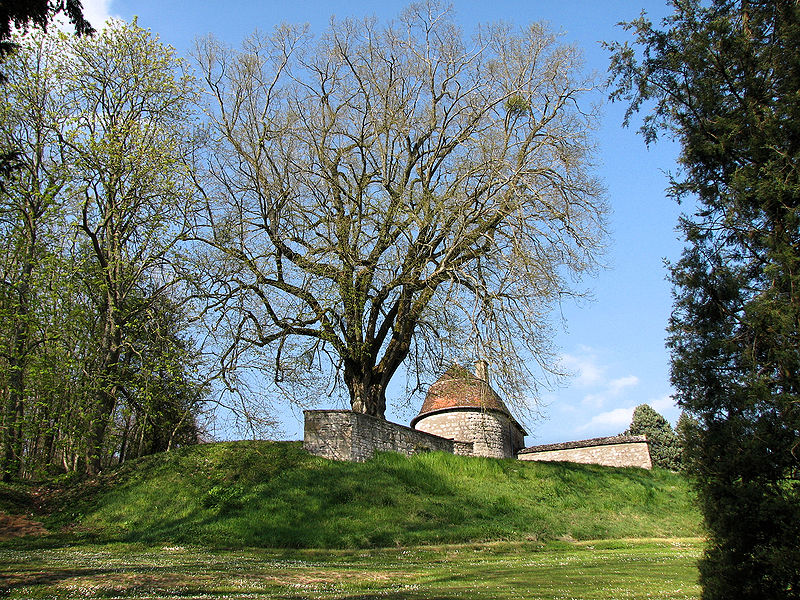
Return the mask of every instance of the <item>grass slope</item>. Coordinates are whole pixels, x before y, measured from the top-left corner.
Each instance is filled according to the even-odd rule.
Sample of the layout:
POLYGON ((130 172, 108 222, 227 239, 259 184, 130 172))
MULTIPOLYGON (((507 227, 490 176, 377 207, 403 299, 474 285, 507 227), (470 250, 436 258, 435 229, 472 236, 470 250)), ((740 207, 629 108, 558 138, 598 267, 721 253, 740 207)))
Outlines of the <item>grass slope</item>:
POLYGON ((355 548, 509 540, 598 539, 701 536, 700 518, 683 477, 663 470, 618 469, 595 466, 471 458, 432 453, 409 457, 388 453, 362 464, 333 462, 308 455, 298 442, 235 442, 190 447, 128 463, 93 483, 83 483, 61 491, 45 524, 52 532, 67 527, 97 542, 188 543, 218 547, 355 548))

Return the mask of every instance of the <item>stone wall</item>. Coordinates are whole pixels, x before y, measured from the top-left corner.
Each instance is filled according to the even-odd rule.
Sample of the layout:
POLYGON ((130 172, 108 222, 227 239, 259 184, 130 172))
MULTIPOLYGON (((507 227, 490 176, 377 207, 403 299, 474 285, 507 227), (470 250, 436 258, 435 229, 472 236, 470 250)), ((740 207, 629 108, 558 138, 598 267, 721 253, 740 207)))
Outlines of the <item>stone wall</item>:
POLYGON ((595 464, 608 466, 652 468, 648 444, 645 436, 620 436, 530 447, 520 450, 523 440, 521 432, 507 416, 498 413, 464 410, 431 414, 418 421, 415 429, 370 416, 346 410, 305 410, 304 448, 313 454, 335 460, 366 461, 379 451, 390 451, 410 455, 430 451, 440 451, 467 456, 484 456, 500 458, 517 456, 520 460, 559 461, 595 464))
POLYGON ((472 442, 472 455, 499 458, 513 458, 523 446, 523 434, 506 415, 496 412, 469 408, 451 409, 445 411, 429 414, 419 419, 414 425, 415 429, 445 438, 472 442))
POLYGON ((647 469, 652 469, 648 443, 645 436, 617 436, 579 441, 530 447, 520 451, 517 457, 521 460, 550 461, 558 461, 593 464, 618 467, 639 467, 647 469))
POLYGON ((472 455, 472 444, 458 442, 433 435, 375 417, 346 410, 308 410, 303 412, 305 417, 304 436, 304 448, 312 454, 335 460, 343 460, 361 462, 366 461, 379 451, 390 451, 410 455, 430 451, 441 451, 466 455, 472 455))

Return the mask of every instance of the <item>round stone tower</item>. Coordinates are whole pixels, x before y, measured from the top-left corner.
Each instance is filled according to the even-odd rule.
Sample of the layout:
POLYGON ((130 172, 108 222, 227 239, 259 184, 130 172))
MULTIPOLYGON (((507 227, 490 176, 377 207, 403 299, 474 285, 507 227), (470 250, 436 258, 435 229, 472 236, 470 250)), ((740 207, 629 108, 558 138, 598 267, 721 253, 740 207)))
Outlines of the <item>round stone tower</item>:
POLYGON ((490 386, 487 364, 483 361, 477 361, 475 375, 455 364, 436 382, 431 386, 419 413, 411 422, 411 427, 428 433, 462 442, 471 442, 473 446, 472 455, 500 458, 516 457, 518 451, 524 447, 525 431, 513 417, 500 397, 490 386))

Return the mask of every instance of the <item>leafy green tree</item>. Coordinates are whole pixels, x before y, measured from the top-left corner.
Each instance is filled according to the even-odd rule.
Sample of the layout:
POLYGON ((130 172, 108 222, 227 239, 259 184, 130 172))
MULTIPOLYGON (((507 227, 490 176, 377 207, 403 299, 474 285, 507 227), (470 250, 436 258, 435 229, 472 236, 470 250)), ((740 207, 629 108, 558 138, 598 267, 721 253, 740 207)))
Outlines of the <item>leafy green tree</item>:
POLYGON ((9 80, 0 90, 0 145, 17 149, 19 165, 0 194, 0 317, 0 451, 0 466, 6 476, 27 475, 59 463, 65 469, 95 472, 118 460, 168 448, 197 438, 193 428, 205 395, 197 353, 186 334, 188 324, 180 290, 182 276, 175 267, 186 230, 184 218, 193 199, 189 158, 192 148, 191 117, 197 91, 173 51, 136 25, 117 24, 90 38, 38 33, 28 36, 6 64, 9 80))
POLYGON ((800 598, 800 330, 800 94, 800 60, 800 4, 791 0, 701 2, 681 0, 659 30, 644 16, 623 26, 635 34, 635 44, 612 44, 611 74, 617 85, 611 97, 630 101, 628 116, 648 106, 642 129, 649 144, 664 130, 681 142, 681 172, 670 182, 673 196, 696 198, 697 210, 680 221, 687 245, 681 260, 671 267, 676 306, 669 327, 673 382, 681 405, 696 421, 687 440, 688 470, 695 480, 709 534, 708 546, 700 567, 704 598, 800 598))
POLYGON ((19 55, 5 66, 10 80, 0 88, 0 152, 14 152, 16 168, 8 175, 0 192, 0 350, 0 370, 6 377, 2 387, 5 405, 0 422, 0 472, 5 480, 20 471, 24 435, 26 379, 35 351, 42 343, 41 330, 46 317, 38 308, 44 305, 42 279, 48 278, 47 270, 57 268, 58 235, 63 224, 64 199, 62 193, 69 180, 68 170, 61 163, 57 148, 58 131, 69 118, 61 100, 54 70, 46 56, 54 46, 40 35, 39 42, 19 51, 19 55))
POLYGON ((142 305, 137 320, 128 324, 126 350, 121 359, 122 373, 121 393, 125 401, 115 417, 124 420, 124 426, 117 428, 118 442, 113 444, 121 462, 127 459, 169 450, 175 447, 197 443, 199 434, 198 423, 208 392, 208 384, 201 379, 201 361, 193 341, 186 334, 188 327, 184 306, 161 294, 155 302, 148 297, 139 299, 142 305))
POLYGON ((667 420, 650 406, 643 403, 635 408, 629 429, 624 433, 628 435, 646 435, 648 440, 652 462, 655 466, 675 471, 680 468, 680 449, 675 432, 667 420))
POLYGON ((74 167, 79 231, 88 262, 86 283, 98 320, 95 400, 91 415, 90 470, 99 471, 109 453, 104 444, 120 392, 120 361, 126 349, 125 329, 142 313, 142 298, 153 304, 177 284, 171 262, 186 231, 184 218, 194 195, 190 186, 191 120, 196 94, 195 84, 172 49, 163 45, 150 33, 134 23, 111 25, 93 37, 66 40, 64 73, 67 100, 73 104, 75 122, 69 137, 65 137, 64 159, 74 167))
POLYGON ((207 39, 195 53, 214 105, 209 129, 215 144, 203 184, 209 202, 195 233, 207 246, 200 285, 215 313, 214 332, 221 337, 223 366, 231 368, 255 352, 278 386, 310 391, 309 373, 331 374, 346 389, 353 410, 384 417, 387 385, 401 367, 418 376, 478 354, 496 366, 496 382, 515 389, 532 381, 526 365, 535 363, 552 372, 547 315, 555 301, 576 293, 572 283, 595 266, 603 244, 604 192, 592 174, 592 112, 579 104, 593 83, 580 75, 581 56, 538 23, 518 30, 506 25, 486 26, 466 41, 448 8, 434 1, 411 5, 397 21, 383 27, 372 20, 336 22, 316 41, 303 28, 281 27, 272 36, 254 35, 239 53, 207 39))

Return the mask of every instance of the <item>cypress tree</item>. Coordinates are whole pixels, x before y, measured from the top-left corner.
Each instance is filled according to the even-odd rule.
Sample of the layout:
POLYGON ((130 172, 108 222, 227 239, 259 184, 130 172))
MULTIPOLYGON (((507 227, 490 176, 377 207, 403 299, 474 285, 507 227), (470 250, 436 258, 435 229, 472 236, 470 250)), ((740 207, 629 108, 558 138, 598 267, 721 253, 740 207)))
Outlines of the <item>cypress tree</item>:
POLYGON ((627 435, 646 435, 649 443, 651 458, 654 466, 675 471, 680 468, 680 449, 675 432, 665 417, 645 403, 636 407, 633 413, 631 425, 626 432, 627 435))
POLYGON ((681 143, 681 171, 672 178, 670 191, 677 199, 695 199, 697 209, 679 223, 687 244, 681 260, 670 267, 676 303, 670 323, 668 344, 672 354, 672 377, 680 404, 697 423, 687 422, 687 469, 696 484, 709 535, 707 549, 700 566, 704 599, 731 598, 800 598, 800 93, 800 5, 794 1, 715 1, 675 0, 675 12, 658 29, 645 16, 622 25, 636 36, 634 44, 607 44, 611 52, 612 98, 630 102, 626 121, 643 106, 650 108, 641 129, 648 144, 666 131, 681 143))

